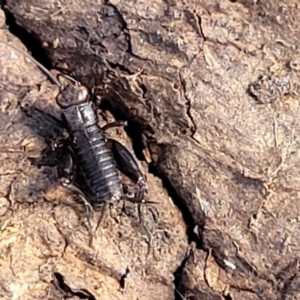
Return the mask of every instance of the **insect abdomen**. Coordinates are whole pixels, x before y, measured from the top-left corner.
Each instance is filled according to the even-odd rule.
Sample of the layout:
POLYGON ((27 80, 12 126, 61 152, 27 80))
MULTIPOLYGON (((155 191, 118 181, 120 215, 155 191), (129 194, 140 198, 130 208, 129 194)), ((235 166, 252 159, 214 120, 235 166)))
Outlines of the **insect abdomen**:
POLYGON ((119 177, 119 173, 116 167, 112 152, 108 149, 100 128, 96 124, 83 130, 77 131, 73 134, 73 148, 78 161, 79 167, 80 168, 88 186, 95 197, 97 202, 113 202, 121 198, 121 183, 119 177))

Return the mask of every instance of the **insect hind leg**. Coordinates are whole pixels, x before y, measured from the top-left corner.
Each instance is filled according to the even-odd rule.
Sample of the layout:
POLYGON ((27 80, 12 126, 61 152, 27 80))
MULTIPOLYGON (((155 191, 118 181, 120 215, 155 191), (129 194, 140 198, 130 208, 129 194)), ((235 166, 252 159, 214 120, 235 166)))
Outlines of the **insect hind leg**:
MULTIPOLYGON (((146 180, 141 172, 135 159, 128 149, 127 149, 120 143, 113 139, 107 139, 107 145, 112 151, 119 170, 130 179, 134 182, 137 188, 135 198, 137 203, 140 201, 145 203, 144 195, 146 188, 146 180)), ((103 126, 102 129, 104 131, 116 127, 121 127, 129 125, 127 121, 116 121, 103 126)))
POLYGON ((129 150, 125 148, 122 144, 112 139, 107 139, 107 146, 112 150, 118 169, 134 183, 137 189, 135 196, 136 202, 144 201, 144 195, 146 188, 146 181, 134 157, 129 150))
POLYGON ((101 210, 101 214, 97 223, 97 225, 95 229, 95 233, 98 229, 103 223, 108 211, 108 207, 111 205, 116 204, 121 200, 122 194, 118 192, 117 192, 111 197, 110 201, 104 201, 100 204, 102 204, 102 207, 98 207, 97 203, 96 205, 95 203, 95 210, 101 210))
POLYGON ((109 203, 105 202, 102 207, 101 209, 101 213, 96 226, 94 233, 95 234, 99 228, 103 223, 108 212, 109 203))
POLYGON ((124 127, 128 125, 127 121, 114 121, 116 122, 109 123, 106 125, 102 127, 103 132, 104 131, 108 131, 106 130, 117 127, 124 127))
POLYGON ((94 215, 94 210, 92 206, 88 200, 85 195, 79 188, 74 185, 74 183, 76 176, 77 171, 73 155, 71 150, 67 149, 66 150, 61 161, 60 161, 57 169, 58 171, 58 177, 59 175, 61 185, 63 186, 78 196, 85 206, 89 232, 91 233, 91 227, 92 229, 91 220, 94 215))

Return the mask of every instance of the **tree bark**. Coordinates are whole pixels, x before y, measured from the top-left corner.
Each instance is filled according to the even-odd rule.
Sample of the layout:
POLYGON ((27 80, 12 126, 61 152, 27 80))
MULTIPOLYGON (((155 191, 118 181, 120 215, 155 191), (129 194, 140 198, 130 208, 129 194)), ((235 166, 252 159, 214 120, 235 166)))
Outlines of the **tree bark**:
MULTIPOLYGON (((94 90, 94 94, 101 97, 115 116, 130 120, 129 133, 147 162, 175 195, 174 200, 183 212, 190 239, 196 239, 198 249, 191 251, 197 259, 188 259, 176 273, 179 292, 190 299, 221 299, 226 296, 236 299, 290 299, 299 292, 297 264, 298 257, 299 163, 298 85, 299 73, 299 28, 297 22, 300 12, 296 1, 191 1, 87 1, 75 1, 7 0, 5 9, 13 15, 18 25, 38 38, 53 66, 65 71, 94 90)), ((149 189, 148 198, 155 201, 157 194, 149 189)), ((174 294, 165 292, 163 299, 173 299, 174 294)), ((145 298, 156 297, 151 291, 145 298)), ((162 209, 157 205, 157 210, 163 214, 162 209)), ((175 268, 169 268, 169 272, 175 272, 175 268)), ((169 288, 172 281, 166 280, 169 288)))

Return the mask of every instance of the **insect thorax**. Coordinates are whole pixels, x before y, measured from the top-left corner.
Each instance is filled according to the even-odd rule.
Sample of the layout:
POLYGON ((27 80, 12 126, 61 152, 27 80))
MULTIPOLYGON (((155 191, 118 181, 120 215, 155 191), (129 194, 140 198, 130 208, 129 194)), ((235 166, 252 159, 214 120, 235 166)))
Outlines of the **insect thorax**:
POLYGON ((84 103, 79 105, 71 106, 65 109, 63 109, 63 115, 65 120, 67 124, 68 129, 72 132, 78 131, 83 129, 84 127, 88 127, 92 125, 94 125, 98 123, 98 118, 91 103, 84 103))

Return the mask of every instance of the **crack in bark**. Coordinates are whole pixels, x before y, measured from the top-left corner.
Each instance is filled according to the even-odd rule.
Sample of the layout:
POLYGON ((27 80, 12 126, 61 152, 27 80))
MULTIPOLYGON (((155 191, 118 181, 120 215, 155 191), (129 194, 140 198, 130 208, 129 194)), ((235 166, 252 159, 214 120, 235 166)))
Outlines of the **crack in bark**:
POLYGON ((185 81, 182 77, 180 71, 179 74, 179 80, 183 91, 183 95, 186 101, 185 106, 186 104, 186 114, 192 124, 192 125, 190 128, 191 132, 191 136, 190 137, 198 143, 200 143, 195 139, 194 138, 194 136, 197 130, 197 127, 195 122, 191 113, 192 105, 192 101, 187 95, 186 89, 186 85, 185 81))

